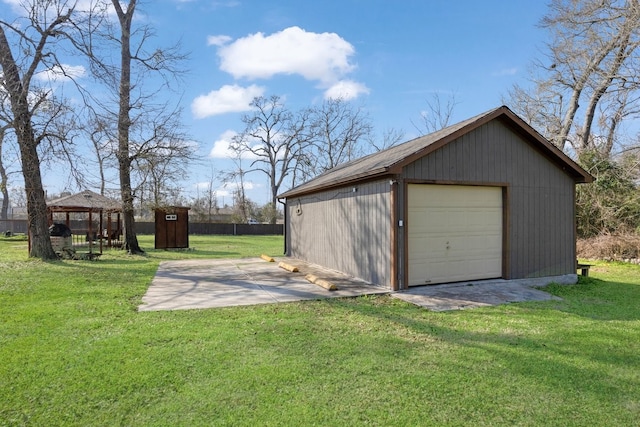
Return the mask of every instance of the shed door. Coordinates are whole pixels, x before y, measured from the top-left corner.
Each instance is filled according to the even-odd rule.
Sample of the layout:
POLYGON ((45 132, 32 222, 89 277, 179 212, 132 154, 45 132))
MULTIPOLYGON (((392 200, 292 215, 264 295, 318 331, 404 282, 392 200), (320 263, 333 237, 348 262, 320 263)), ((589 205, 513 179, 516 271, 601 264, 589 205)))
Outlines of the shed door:
POLYGON ((502 232, 503 226, 502 191, 500 187, 462 186, 454 185, 426 185, 410 184, 408 188, 408 281, 410 286, 502 277, 502 232))

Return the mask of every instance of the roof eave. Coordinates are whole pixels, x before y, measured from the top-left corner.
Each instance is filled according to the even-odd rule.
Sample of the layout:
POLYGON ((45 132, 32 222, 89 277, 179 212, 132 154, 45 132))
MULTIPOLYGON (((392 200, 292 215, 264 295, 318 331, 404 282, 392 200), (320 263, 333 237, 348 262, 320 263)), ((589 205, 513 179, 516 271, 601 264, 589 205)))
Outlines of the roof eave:
POLYGON ((395 173, 391 172, 388 167, 383 167, 376 169, 367 172, 349 177, 347 180, 341 180, 324 184, 320 184, 298 190, 292 189, 277 196, 278 199, 284 199, 292 197, 296 197, 330 189, 342 187, 351 185, 365 181, 376 179, 388 175, 395 173))

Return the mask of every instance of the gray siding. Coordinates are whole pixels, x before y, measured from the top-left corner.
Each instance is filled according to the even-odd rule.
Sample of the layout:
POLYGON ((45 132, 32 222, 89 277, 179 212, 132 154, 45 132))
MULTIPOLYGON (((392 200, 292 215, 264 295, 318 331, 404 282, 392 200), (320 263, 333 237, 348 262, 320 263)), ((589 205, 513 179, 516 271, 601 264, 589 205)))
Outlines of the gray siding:
MULTIPOLYGON (((494 120, 464 135, 432 153, 406 166, 403 171, 403 178, 408 180, 451 183, 504 184, 508 187, 506 206, 508 217, 507 237, 508 243, 508 278, 539 277, 575 273, 574 180, 498 120, 494 120)), ((405 214, 401 212, 399 218, 403 218, 405 214)))
POLYGON ((360 184, 293 198, 287 199, 288 226, 286 231, 288 255, 340 271, 375 284, 390 286, 390 273, 391 263, 390 259, 391 231, 390 185, 388 180, 360 184), (357 188, 357 192, 353 192, 353 188, 357 188))

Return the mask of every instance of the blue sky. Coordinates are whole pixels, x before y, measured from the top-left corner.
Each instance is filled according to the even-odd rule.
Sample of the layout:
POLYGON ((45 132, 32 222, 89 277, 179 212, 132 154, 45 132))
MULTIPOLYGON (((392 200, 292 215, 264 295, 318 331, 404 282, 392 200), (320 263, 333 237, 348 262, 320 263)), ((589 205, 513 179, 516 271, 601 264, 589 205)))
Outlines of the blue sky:
MULTIPOLYGON (((540 57, 546 33, 536 25, 547 10, 546 2, 526 0, 413 0, 407 1, 375 0, 273 1, 239 0, 160 0, 141 3, 138 14, 156 28, 159 44, 170 44, 179 39, 190 54, 181 98, 186 129, 198 143, 198 158, 184 184, 185 194, 195 196, 195 187, 209 180, 212 168, 218 171, 230 168, 230 162, 223 158, 227 141, 233 133, 242 130, 241 115, 249 112, 248 104, 255 95, 280 95, 293 110, 321 103, 328 95, 349 98, 367 111, 378 134, 389 128, 405 131, 405 141, 417 136, 416 126, 431 94, 438 93, 445 98, 454 93, 457 103, 452 120, 456 122, 501 105, 503 96, 514 83, 526 84, 527 67, 534 58, 540 57)), ((256 174, 249 177, 249 197, 260 204, 265 203, 269 193, 264 175, 256 174)), ((229 188, 218 182, 219 203, 230 203, 229 188)), ((50 193, 58 191, 55 173, 47 172, 50 193)))

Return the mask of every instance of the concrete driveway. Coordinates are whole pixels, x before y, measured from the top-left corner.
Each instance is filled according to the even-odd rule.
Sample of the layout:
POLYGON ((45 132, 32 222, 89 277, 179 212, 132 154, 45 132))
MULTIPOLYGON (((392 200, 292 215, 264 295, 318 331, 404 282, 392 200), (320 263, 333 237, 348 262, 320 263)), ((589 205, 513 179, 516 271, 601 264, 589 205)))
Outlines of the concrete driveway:
POLYGON ((506 281, 494 280, 414 287, 406 291, 393 292, 386 288, 378 287, 340 273, 298 260, 286 258, 276 259, 276 262, 267 262, 260 258, 166 261, 161 263, 156 274, 139 307, 139 311, 194 309, 286 302, 341 297, 350 297, 373 294, 386 294, 434 311, 454 310, 516 302, 559 299, 534 287, 552 282, 575 283, 575 275, 543 279, 506 281), (308 274, 313 274, 336 285, 339 290, 331 291, 311 283, 304 278, 308 274), (290 272, 277 266, 281 260, 298 268, 299 272, 290 272))
POLYGON ((382 294, 390 292, 387 288, 378 287, 350 277, 338 272, 296 260, 286 259, 278 259, 274 262, 268 262, 260 258, 238 259, 166 261, 161 263, 148 291, 142 299, 143 303, 138 311, 171 310, 206 308, 286 302, 337 297, 350 297, 368 294, 382 294), (331 291, 311 283, 305 279, 305 274, 313 274, 336 285, 339 290, 331 291), (298 267, 299 272, 290 272, 277 266, 282 260, 298 267))

